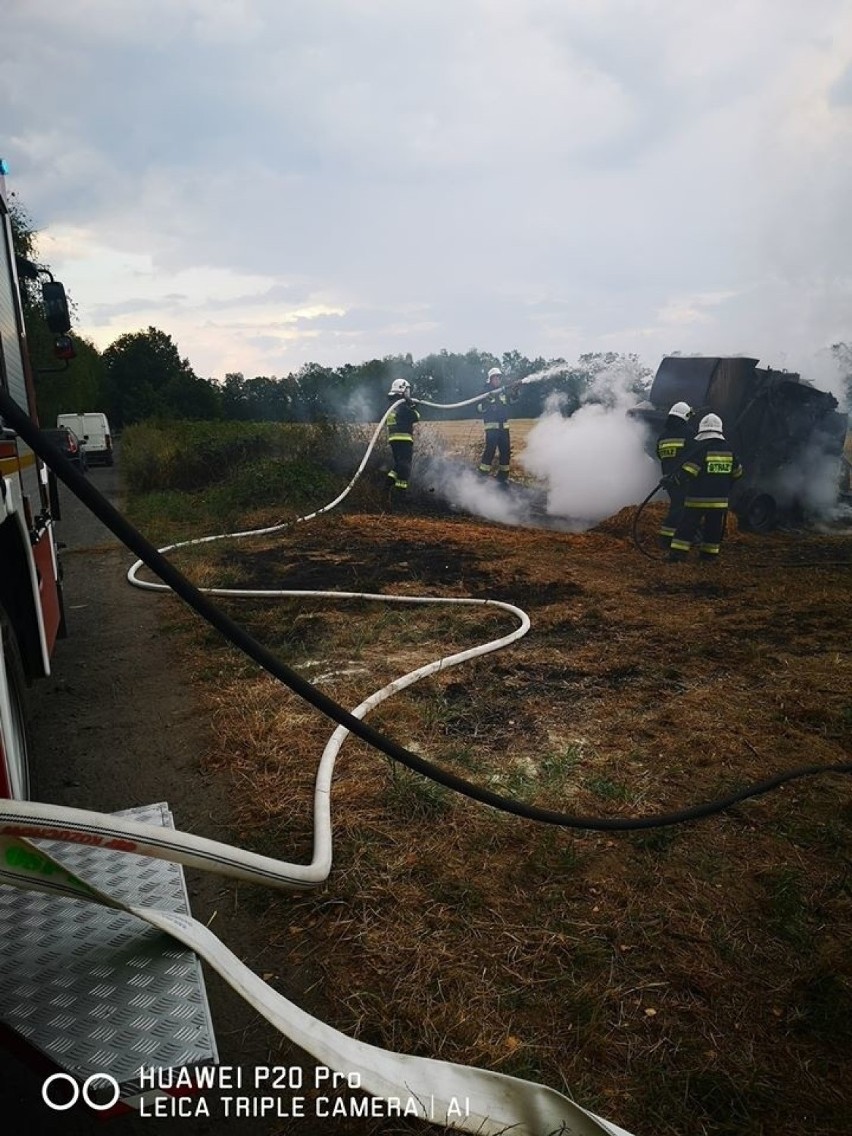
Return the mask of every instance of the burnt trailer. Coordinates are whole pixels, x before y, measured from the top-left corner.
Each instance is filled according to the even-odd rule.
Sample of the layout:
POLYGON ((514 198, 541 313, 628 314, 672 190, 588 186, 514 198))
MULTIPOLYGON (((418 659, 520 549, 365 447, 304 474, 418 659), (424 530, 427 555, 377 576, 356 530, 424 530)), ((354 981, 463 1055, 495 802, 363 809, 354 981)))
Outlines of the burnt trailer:
POLYGON ((673 355, 662 358, 646 401, 627 412, 648 424, 650 452, 665 422, 669 408, 677 401, 684 401, 694 408, 696 418, 713 411, 722 418, 725 434, 743 464, 744 475, 737 483, 730 503, 743 527, 760 532, 770 531, 779 522, 795 523, 826 512, 839 500, 843 467, 843 452, 849 423, 836 398, 802 380, 799 374, 759 367, 759 360, 742 356, 722 357, 673 355))

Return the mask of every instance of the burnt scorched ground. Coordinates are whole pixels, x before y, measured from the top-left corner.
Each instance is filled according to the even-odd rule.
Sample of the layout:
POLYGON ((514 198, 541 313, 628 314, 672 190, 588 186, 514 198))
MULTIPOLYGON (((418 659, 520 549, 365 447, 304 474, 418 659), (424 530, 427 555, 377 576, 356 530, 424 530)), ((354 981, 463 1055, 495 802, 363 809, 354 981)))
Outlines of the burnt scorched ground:
MULTIPOLYGON (((333 792, 335 864, 328 882, 307 898, 257 897, 257 917, 295 962, 302 956, 321 969, 332 1023, 377 1045, 491 1067, 571 1091, 580 1102, 638 1133, 774 1136, 839 1136, 846 1129, 852 1012, 849 782, 840 774, 797 781, 699 823, 627 832, 536 825, 471 803, 413 775, 350 738, 338 760, 333 792)), ((435 594, 507 600, 528 611, 533 628, 518 644, 423 681, 377 709, 369 720, 414 751, 506 796, 589 817, 619 818, 678 810, 800 765, 849 763, 852 744, 852 660, 848 634, 851 534, 778 534, 760 539, 731 529, 718 566, 668 565, 653 559, 658 506, 643 517, 644 557, 631 542, 632 511, 578 534, 484 524, 456 517, 338 515, 270 541, 211 548, 203 580, 245 587, 435 594)), ((312 773, 332 727, 208 636, 194 636, 181 649, 208 705, 218 740, 207 766, 232 784, 238 831, 247 845, 295 860, 310 856, 312 773)), ((415 666, 505 633, 512 621, 493 608, 407 608, 292 597, 275 606, 253 600, 228 605, 255 633, 346 707, 415 666)))
POLYGON ((479 557, 475 552, 456 548, 428 547, 405 539, 372 546, 367 556, 364 546, 356 542, 334 553, 313 535, 299 540, 298 549, 288 555, 279 548, 266 549, 235 557, 235 565, 246 587, 277 587, 296 590, 325 590, 379 592, 415 580, 428 587, 456 583, 462 586, 476 586, 479 557))

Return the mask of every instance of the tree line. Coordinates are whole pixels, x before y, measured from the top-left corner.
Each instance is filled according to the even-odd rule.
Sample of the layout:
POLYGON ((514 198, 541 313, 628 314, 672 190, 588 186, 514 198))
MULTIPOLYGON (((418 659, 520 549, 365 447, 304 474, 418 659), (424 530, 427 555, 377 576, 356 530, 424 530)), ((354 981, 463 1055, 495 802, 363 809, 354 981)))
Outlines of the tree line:
MULTIPOLYGON (((68 368, 59 366, 53 352, 53 339, 44 322, 40 292, 32 281, 22 280, 25 319, 33 364, 39 419, 45 426, 54 423, 57 413, 98 409, 106 412, 114 429, 149 419, 272 421, 377 421, 387 408, 387 392, 393 379, 408 379, 417 398, 446 405, 466 401, 484 389, 487 369, 499 365, 509 382, 545 372, 543 380, 520 387, 513 416, 538 418, 549 395, 559 393, 564 414, 571 414, 585 398, 595 399, 595 381, 606 370, 620 368, 638 398, 645 394, 653 375, 634 355, 611 352, 582 354, 577 360, 529 358, 514 350, 498 355, 474 347, 463 353, 443 349, 415 361, 411 354, 390 355, 331 368, 311 361, 282 377, 261 375, 248 378, 242 373, 229 373, 222 382, 198 376, 168 333, 153 327, 121 335, 101 353, 86 337, 74 333, 76 357, 68 368)), ((13 200, 12 222, 17 254, 36 261, 36 236, 26 212, 13 200)), ((852 399, 852 347, 840 342, 830 349, 838 364, 850 376, 846 381, 852 399)), ((475 407, 431 413, 447 418, 474 417, 475 407)))
MULTIPOLYGON (((61 375, 35 368, 39 416, 46 424, 58 413, 74 409, 104 408, 114 429, 149 419, 171 419, 306 422, 331 421, 369 422, 378 420, 387 408, 389 384, 396 378, 408 379, 417 398, 443 404, 463 403, 483 391, 489 367, 500 365, 508 382, 544 371, 549 376, 534 385, 521 386, 512 413, 517 417, 538 417, 549 394, 560 392, 565 413, 572 413, 598 375, 607 368, 626 361, 636 375, 636 394, 643 393, 651 374, 634 358, 611 353, 586 354, 570 365, 563 359, 529 359, 514 350, 498 356, 473 348, 463 354, 442 350, 415 361, 409 353, 330 368, 311 361, 283 377, 228 374, 222 382, 197 376, 168 334, 152 326, 145 330, 122 335, 100 354, 84 340, 80 371, 76 362, 61 375)), ((433 413, 446 418, 475 416, 474 406, 433 413)))

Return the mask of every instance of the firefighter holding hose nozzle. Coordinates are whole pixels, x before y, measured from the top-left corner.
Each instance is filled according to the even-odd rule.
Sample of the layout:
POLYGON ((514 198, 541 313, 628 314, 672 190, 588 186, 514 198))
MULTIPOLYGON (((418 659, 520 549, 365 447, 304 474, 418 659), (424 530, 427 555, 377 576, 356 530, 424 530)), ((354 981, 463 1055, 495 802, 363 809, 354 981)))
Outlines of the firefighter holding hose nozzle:
POLYGON ((387 434, 393 457, 393 466, 388 475, 392 508, 407 500, 413 455, 414 426, 420 419, 420 413, 414 405, 411 396, 411 384, 405 379, 396 379, 391 384, 387 397, 392 404, 397 403, 389 413, 386 420, 387 434))
POLYGON ((709 413, 700 420, 697 434, 688 454, 673 477, 675 483, 685 487, 684 507, 670 544, 669 561, 675 562, 687 559, 694 538, 701 529, 699 560, 717 562, 723 539, 731 489, 734 481, 743 475, 743 469, 735 453, 724 437, 722 420, 717 414, 709 413))
POLYGON ((510 433, 507 421, 509 414, 509 402, 517 400, 519 383, 512 383, 507 390, 499 390, 506 384, 502 370, 495 366, 488 371, 486 382, 486 393, 476 407, 477 411, 483 418, 485 434, 485 443, 478 470, 482 476, 490 476, 495 455, 499 459, 496 477, 498 483, 503 486, 508 486, 511 458, 511 448, 510 433))

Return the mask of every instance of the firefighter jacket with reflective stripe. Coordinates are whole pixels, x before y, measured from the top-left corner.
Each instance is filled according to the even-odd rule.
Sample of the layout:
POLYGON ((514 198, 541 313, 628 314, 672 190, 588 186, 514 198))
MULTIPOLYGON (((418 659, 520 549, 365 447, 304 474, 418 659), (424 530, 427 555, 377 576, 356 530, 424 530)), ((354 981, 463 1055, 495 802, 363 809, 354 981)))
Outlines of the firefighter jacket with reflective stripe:
POLYGON ((485 430, 505 428, 509 413, 509 405, 510 400, 506 392, 486 395, 476 406, 477 413, 482 416, 485 430))
POLYGON ((715 508, 724 509, 728 507, 728 500, 733 482, 743 475, 743 469, 731 447, 723 438, 711 438, 697 441, 690 445, 690 457, 681 465, 677 481, 686 488, 685 507, 702 509, 715 508))
POLYGON ((656 444, 656 453, 661 465, 661 472, 665 476, 675 473, 686 455, 685 451, 691 448, 689 444, 695 436, 687 421, 673 417, 667 423, 656 444))
POLYGON ((420 419, 420 413, 413 405, 407 402, 403 402, 390 412, 386 420, 388 442, 403 441, 413 442, 413 432, 414 426, 420 419))

